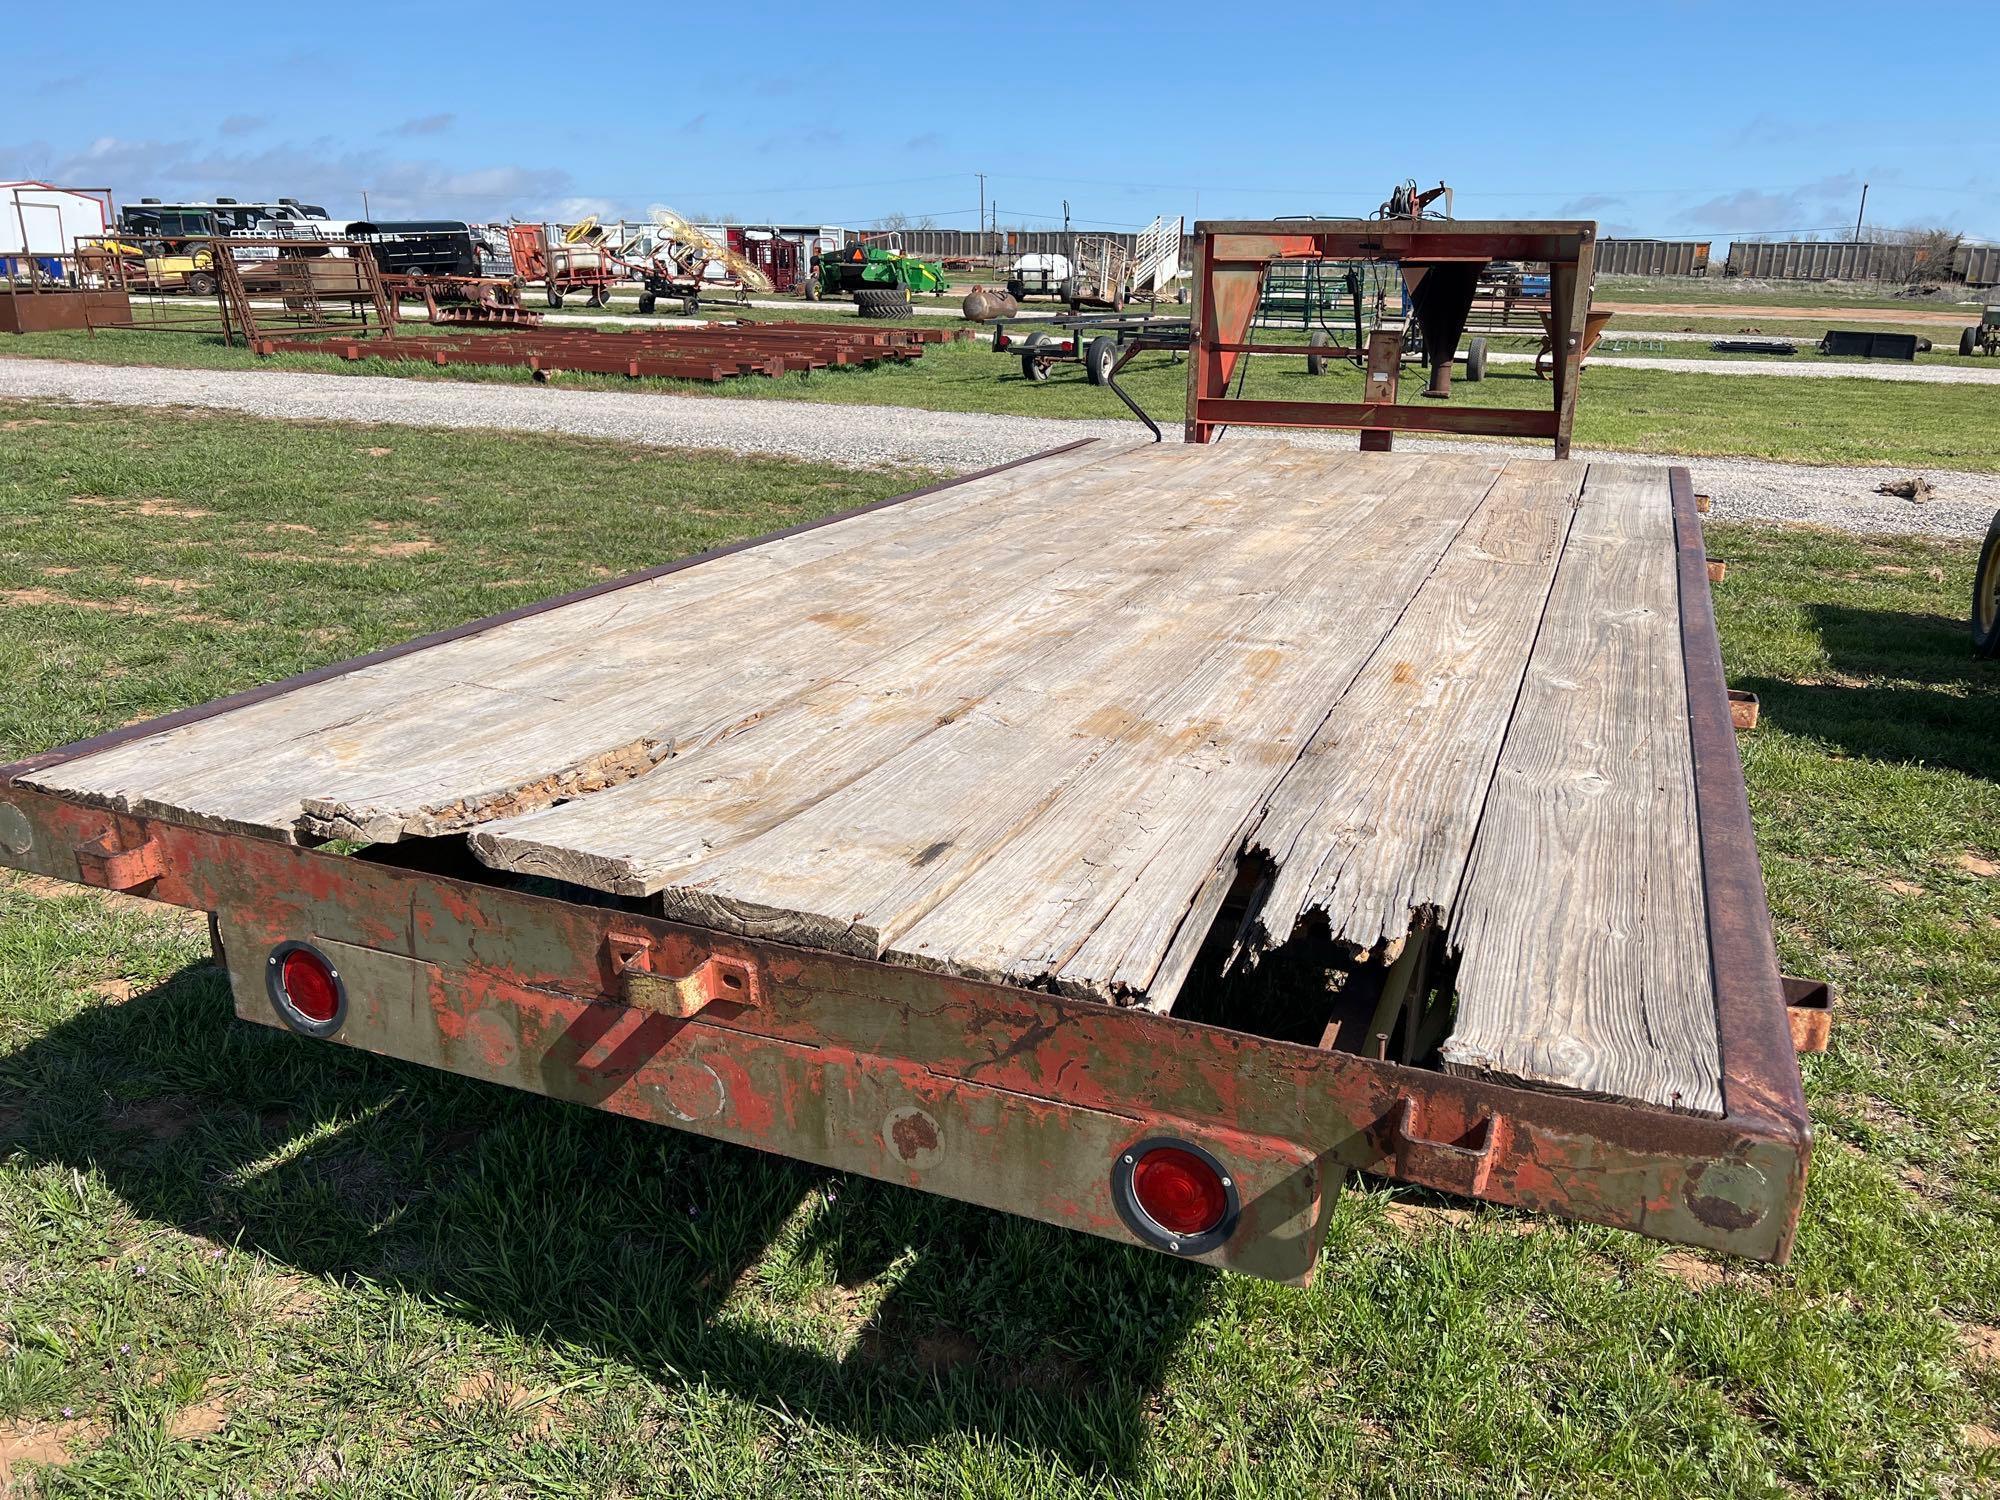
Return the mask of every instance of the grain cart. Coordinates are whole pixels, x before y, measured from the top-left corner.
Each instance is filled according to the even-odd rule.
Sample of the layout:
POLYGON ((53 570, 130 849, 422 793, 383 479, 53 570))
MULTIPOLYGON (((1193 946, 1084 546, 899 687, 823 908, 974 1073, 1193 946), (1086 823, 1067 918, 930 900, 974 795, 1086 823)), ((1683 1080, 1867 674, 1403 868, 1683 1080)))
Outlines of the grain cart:
MULTIPOLYGON (((1714 632, 1696 503, 1684 469, 1458 452, 1413 454, 1215 439, 1223 423, 1499 432, 1567 443, 1573 352, 1551 413, 1246 401, 1228 395, 1266 258, 1355 255, 1357 244, 1264 223, 1200 225, 1187 445, 1100 438, 581 590, 0 768, 0 864, 207 911, 241 1020, 1029 1216, 1177 1257, 1284 1281, 1308 1281, 1340 1185, 1357 1171, 1778 1262, 1790 1254, 1811 1140, 1714 632)), ((1594 226, 1564 222, 1365 232, 1407 264, 1456 264, 1508 254, 1555 261, 1558 333, 1580 326, 1594 226)))

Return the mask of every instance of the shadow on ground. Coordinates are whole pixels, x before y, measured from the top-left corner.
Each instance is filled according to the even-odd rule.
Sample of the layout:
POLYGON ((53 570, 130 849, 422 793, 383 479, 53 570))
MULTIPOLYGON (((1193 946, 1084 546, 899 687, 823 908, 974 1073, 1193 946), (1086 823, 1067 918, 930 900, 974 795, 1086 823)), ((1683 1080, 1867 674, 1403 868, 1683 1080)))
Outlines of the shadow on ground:
POLYGON ((1784 731, 1824 742, 1856 757, 1951 769, 1990 780, 2000 780, 2000 736, 1993 731, 2000 712, 2000 665, 1973 658, 1966 621, 1937 615, 1815 604, 1808 610, 1827 652, 1830 680, 1802 680, 1756 676, 1734 679, 1734 685, 1757 694, 1765 720, 1784 731))
POLYGON ((951 1430, 985 1431, 1087 1472, 1129 1473, 1145 1445, 1145 1412, 1169 1359, 1214 1294, 1215 1273, 1036 1224, 337 1047, 312 1045, 235 1020, 221 972, 194 966, 127 1003, 90 1009, 0 1060, 0 1097, 21 1113, 9 1132, 28 1159, 99 1171, 135 1213, 323 1277, 364 1277, 420 1295, 464 1318, 595 1349, 668 1383, 703 1378, 740 1396, 877 1440, 916 1445, 951 1430), (758 1282, 765 1310, 745 1311, 744 1282, 758 1282))

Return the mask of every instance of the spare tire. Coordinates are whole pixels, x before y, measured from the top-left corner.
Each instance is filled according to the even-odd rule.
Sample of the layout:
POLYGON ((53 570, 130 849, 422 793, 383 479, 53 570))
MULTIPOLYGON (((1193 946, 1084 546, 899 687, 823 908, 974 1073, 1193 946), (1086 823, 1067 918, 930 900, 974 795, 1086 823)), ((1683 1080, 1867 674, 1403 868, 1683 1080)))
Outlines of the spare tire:
POLYGON ((1466 380, 1473 382, 1482 381, 1486 376, 1488 341, 1483 337, 1473 337, 1467 345, 1467 365, 1466 380))
POLYGON ((900 286, 860 288, 852 294, 860 317, 881 319, 906 318, 913 316, 906 289, 900 286))
POLYGON ((1046 341, 1045 334, 1035 333, 1029 336, 1022 345, 1021 364, 1024 379, 1038 383, 1047 381, 1050 371, 1037 357, 1037 351, 1046 341))
MULTIPOLYGON (((1327 371, 1327 356, 1309 353, 1306 358, 1306 368, 1309 376, 1321 376, 1327 371)), ((1332 336, 1324 330, 1315 330, 1309 335, 1308 348, 1323 349, 1332 346, 1332 336)))
POLYGON ((1970 356, 1976 353, 1978 349, 1978 334, 1979 330, 1975 327, 1968 327, 1962 331, 1959 342, 1958 353, 1962 356, 1970 356))

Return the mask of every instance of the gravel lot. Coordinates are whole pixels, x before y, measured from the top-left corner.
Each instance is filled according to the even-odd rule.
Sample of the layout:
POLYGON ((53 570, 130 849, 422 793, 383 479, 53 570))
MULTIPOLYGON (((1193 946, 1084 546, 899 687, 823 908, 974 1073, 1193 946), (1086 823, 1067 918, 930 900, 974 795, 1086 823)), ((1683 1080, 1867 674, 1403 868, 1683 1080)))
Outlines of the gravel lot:
MULTIPOLYGON (((0 358, 0 397, 47 398, 94 404, 203 407, 285 419, 317 419, 418 426, 558 432, 639 444, 763 453, 858 466, 902 466, 961 471, 984 468, 1086 436, 1132 437, 1142 430, 1129 421, 1082 421, 830 404, 575 390, 275 371, 197 371, 0 358)), ((1712 495, 1716 519, 1818 523, 1860 533, 1982 536, 2000 503, 2000 475, 1924 470, 1936 493, 1922 505, 1873 493, 1876 485, 1902 471, 1793 465, 1746 459, 1687 459, 1697 491, 1712 495)), ((1542 452, 1518 447, 1418 439, 1401 444, 1412 451, 1542 452)), ((1337 447, 1352 446, 1350 433, 1268 434, 1337 447)), ((1577 451, 1576 457, 1631 460, 1635 455, 1577 451)))

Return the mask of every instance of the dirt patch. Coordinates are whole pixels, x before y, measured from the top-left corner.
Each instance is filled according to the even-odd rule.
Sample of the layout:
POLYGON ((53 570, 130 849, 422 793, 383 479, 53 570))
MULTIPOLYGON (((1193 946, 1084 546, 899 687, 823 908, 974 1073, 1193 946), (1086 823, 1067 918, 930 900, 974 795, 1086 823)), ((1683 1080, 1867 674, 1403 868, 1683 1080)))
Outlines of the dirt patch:
POLYGON ((1965 1424, 1960 1429, 1961 1441, 1969 1448, 1979 1452, 1988 1452, 2000 1448, 2000 1432, 1991 1427, 1978 1424, 1965 1424))
POLYGON ((2000 864, 1988 858, 1969 852, 1960 854, 1957 860, 1958 867, 1967 873, 1986 878, 2000 876, 2000 864))
POLYGON ((149 518, 198 519, 213 517, 214 511, 163 498, 111 498, 96 496, 73 496, 69 503, 88 507, 130 510, 140 516, 149 518))
POLYGON ((555 1427, 557 1414, 554 1404, 557 1394, 554 1390, 537 1391, 491 1372, 482 1372, 461 1380, 447 1397, 447 1404, 458 1409, 496 1407, 508 1415, 523 1417, 530 1432, 537 1436, 545 1435, 555 1427))
POLYGON ((1725 1270, 1713 1261, 1689 1252, 1676 1250, 1666 1253, 1653 1262, 1653 1269, 1692 1290, 1703 1290, 1720 1284, 1728 1278, 1725 1270))
POLYGON ((133 1102, 124 1106, 111 1115, 109 1122, 115 1129, 130 1133, 142 1134, 156 1142, 172 1141, 185 1133, 197 1117, 197 1111, 189 1101, 171 1095, 158 1098, 133 1102))
POLYGON ((167 1426, 170 1437, 182 1440, 194 1440, 214 1435, 222 1430, 231 1414, 231 1406, 222 1397, 212 1397, 182 1409, 167 1426))
POLYGON ((93 612, 127 615, 150 618, 166 615, 185 623, 206 624, 225 624, 219 617, 198 613, 163 610, 131 600, 111 601, 79 598, 39 588, 0 591, 0 605, 29 607, 38 606, 65 606, 93 612))
POLYGON ((0 420, 0 431, 14 431, 43 426, 52 425, 49 419, 32 418, 0 420))
POLYGON ((392 559, 408 558, 433 550, 437 544, 427 537, 396 542, 367 545, 360 550, 373 557, 392 559))
POLYGON ((72 575, 79 571, 76 567, 62 566, 51 566, 40 569, 41 577, 62 577, 72 575))
POLYGON ((121 1004, 131 999, 136 989, 132 981, 122 978, 109 978, 91 983, 87 988, 90 993, 112 1004, 121 1004))
POLYGON ((360 450, 365 456, 374 457, 389 456, 393 451, 391 447, 377 446, 372 446, 360 450))
POLYGON ((1431 1205, 1395 1199, 1384 1206, 1385 1221, 1398 1228, 1413 1231, 1445 1226, 1462 1227, 1471 1223, 1475 1216, 1472 1210, 1462 1208, 1431 1205))
POLYGON ((1912 897, 1924 894, 1924 888, 1919 884, 1899 879, 1890 879, 1879 882, 1881 888, 1899 896, 1912 897))
POLYGON ((976 1340, 957 1329, 943 1328, 918 1336, 910 1346, 914 1362, 927 1372, 941 1373, 977 1364, 982 1352, 976 1340))
POLYGON ((2000 1326, 1981 1324, 1966 1324, 1960 1326, 1958 1332, 1960 1342, 1967 1355, 1973 1362, 2000 1367, 2000 1326))
POLYGON ((88 1420, 74 1419, 50 1423, 29 1421, 0 1423, 0 1494, 13 1494, 11 1482, 21 1466, 32 1464, 54 1466, 64 1465, 74 1456, 70 1445, 101 1436, 101 1430, 88 1420))
POLYGON ((188 593, 197 590, 201 585, 188 580, 139 576, 130 580, 134 585, 140 587, 162 589, 178 594, 188 593))

